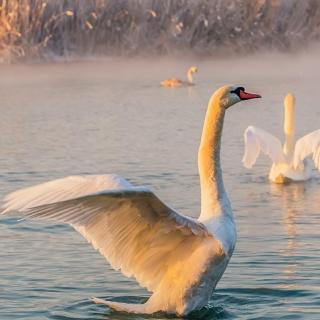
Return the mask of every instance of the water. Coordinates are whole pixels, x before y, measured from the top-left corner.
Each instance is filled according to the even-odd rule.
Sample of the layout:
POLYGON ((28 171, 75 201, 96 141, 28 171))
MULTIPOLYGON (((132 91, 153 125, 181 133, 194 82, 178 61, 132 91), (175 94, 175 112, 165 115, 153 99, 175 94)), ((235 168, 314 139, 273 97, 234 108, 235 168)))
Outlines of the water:
MULTIPOLYGON (((208 99, 214 89, 225 83, 235 83, 243 85, 250 91, 261 93, 264 99, 238 104, 228 111, 225 122, 222 153, 224 179, 235 213, 238 231, 238 242, 234 255, 207 308, 189 317, 201 319, 319 319, 320 273, 319 201, 320 197, 319 179, 285 186, 272 185, 266 179, 271 162, 262 156, 253 170, 244 169, 241 165, 243 150, 242 133, 249 124, 260 126, 282 138, 282 98, 291 89, 297 96, 297 136, 319 128, 320 111, 317 99, 319 76, 316 70, 317 60, 307 56, 297 57, 266 56, 245 59, 198 63, 197 85, 193 88, 172 90, 160 88, 157 83, 168 75, 184 75, 183 70, 196 62, 160 61, 132 61, 110 60, 48 65, 2 66, 0 84, 0 151, 0 196, 18 188, 71 174, 104 173, 117 173, 129 179, 132 183, 150 186, 166 202, 183 213, 195 216, 199 213, 199 191, 196 156, 204 115, 208 99)), ((148 293, 133 281, 112 270, 102 257, 79 235, 68 226, 31 222, 18 222, 16 217, 0 217, 0 319, 174 319, 162 314, 146 317, 117 313, 88 301, 91 295, 119 301, 140 302, 147 300, 148 293)))

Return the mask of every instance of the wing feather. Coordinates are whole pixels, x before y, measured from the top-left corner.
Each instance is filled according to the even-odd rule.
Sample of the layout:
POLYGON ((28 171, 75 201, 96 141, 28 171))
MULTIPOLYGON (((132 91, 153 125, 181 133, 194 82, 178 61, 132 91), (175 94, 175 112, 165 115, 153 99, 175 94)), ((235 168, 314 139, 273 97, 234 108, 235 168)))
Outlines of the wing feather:
MULTIPOLYGON (((127 276, 134 276, 141 285, 154 292, 161 287, 163 291, 172 287, 173 278, 181 277, 181 287, 188 279, 188 264, 184 264, 180 261, 186 261, 203 250, 203 261, 197 265, 199 276, 204 270, 204 266, 208 258, 217 254, 223 256, 224 252, 219 241, 215 240, 208 232, 205 226, 196 220, 179 214, 167 206, 148 189, 143 187, 134 187, 127 181, 117 176, 77 176, 60 179, 29 188, 19 190, 8 195, 5 199, 3 213, 8 213, 14 210, 20 211, 24 218, 51 220, 70 224, 92 244, 110 263, 115 269, 120 270, 127 276), (172 269, 177 270, 173 274, 172 269)), ((179 283, 174 290, 179 290, 179 283)))
POLYGON ((128 181, 117 175, 110 174, 108 175, 97 175, 75 176, 71 176, 47 182, 15 191, 6 196, 4 200, 6 205, 6 208, 4 212, 14 210, 18 210, 22 211, 28 208, 50 203, 57 202, 85 195, 107 189, 129 188, 132 186, 128 181))
POLYGON ((262 129, 253 126, 249 126, 244 132, 245 152, 242 161, 245 167, 250 168, 254 165, 260 153, 261 152, 270 157, 274 163, 278 163, 283 161, 284 157, 281 143, 279 139, 267 132, 262 129))
POLYGON ((316 168, 320 171, 320 129, 318 129, 304 136, 297 141, 295 146, 294 157, 294 161, 293 163, 295 168, 302 164, 303 160, 307 157, 311 155, 313 156, 313 160, 316 168))

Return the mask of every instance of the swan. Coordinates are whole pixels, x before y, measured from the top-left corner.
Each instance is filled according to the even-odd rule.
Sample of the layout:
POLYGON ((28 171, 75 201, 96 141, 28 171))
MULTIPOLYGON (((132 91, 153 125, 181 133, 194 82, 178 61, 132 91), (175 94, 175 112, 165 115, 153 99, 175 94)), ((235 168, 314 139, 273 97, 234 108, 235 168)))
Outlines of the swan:
POLYGON ((114 269, 120 270, 126 277, 134 277, 140 285, 146 288, 153 293, 145 304, 133 304, 108 301, 98 298, 93 298, 94 302, 106 305, 115 310, 131 313, 150 314, 159 311, 180 315, 185 315, 206 305, 214 289, 224 272, 234 250, 236 241, 236 230, 230 203, 224 188, 220 163, 220 153, 221 137, 225 112, 231 105, 241 101, 260 97, 259 95, 246 93, 243 87, 225 86, 217 90, 210 99, 206 115, 198 155, 198 160, 201 190, 201 212, 199 218, 195 219, 178 213, 159 199, 149 188, 138 186, 134 186, 122 177, 115 175, 98 175, 70 176, 12 192, 4 198, 2 214, 8 214, 17 210, 26 218, 48 219, 56 222, 69 224, 82 235, 104 256, 114 269))
POLYGON ((280 140, 269 133, 257 127, 250 126, 246 129, 244 134, 245 146, 245 152, 242 161, 245 167, 250 168, 253 166, 261 151, 265 154, 269 156, 273 163, 269 173, 269 179, 275 183, 287 183, 293 181, 304 181, 312 178, 312 165, 307 157, 312 154, 315 166, 320 171, 320 130, 314 131, 306 135, 295 142, 295 125, 294 120, 295 102, 295 98, 292 93, 288 93, 285 97, 284 102, 284 126, 285 142, 282 148, 280 140))
POLYGON ((193 74, 197 72, 198 70, 198 68, 194 66, 191 66, 188 71, 187 74, 187 81, 183 81, 176 78, 172 78, 161 81, 161 86, 166 87, 175 87, 188 86, 192 86, 194 85, 193 78, 193 74))

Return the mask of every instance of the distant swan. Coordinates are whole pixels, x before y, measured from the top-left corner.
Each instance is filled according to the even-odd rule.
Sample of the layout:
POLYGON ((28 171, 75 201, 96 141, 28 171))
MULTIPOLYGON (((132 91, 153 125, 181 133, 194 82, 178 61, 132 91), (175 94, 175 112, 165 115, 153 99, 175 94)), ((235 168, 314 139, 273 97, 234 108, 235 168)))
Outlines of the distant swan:
POLYGON ((183 81, 176 78, 172 78, 164 80, 161 82, 161 86, 168 87, 177 87, 186 86, 190 86, 194 85, 193 80, 193 74, 198 71, 197 67, 193 66, 191 67, 190 67, 187 73, 187 81, 183 81))
POLYGON ((292 181, 303 181, 312 178, 312 170, 310 162, 306 158, 312 154, 316 168, 320 170, 320 130, 314 131, 301 138, 295 143, 295 128, 294 119, 295 99, 293 93, 288 93, 284 100, 284 124, 285 142, 283 148, 279 140, 269 133, 259 128, 250 125, 245 131, 244 135, 245 145, 245 153, 242 161, 245 167, 250 168, 254 165, 259 155, 260 151, 269 156, 273 162, 269 175, 269 179, 276 183, 284 183, 292 181))
POLYGON ((153 293, 145 304, 129 304, 93 298, 94 302, 104 304, 118 311, 149 314, 159 311, 184 315, 205 306, 210 298, 214 289, 224 272, 233 252, 236 241, 236 232, 232 209, 223 184, 220 162, 220 149, 223 124, 226 109, 237 102, 260 97, 259 95, 246 93, 242 87, 224 86, 215 92, 209 102, 204 124, 198 156, 201 191, 201 212, 199 220, 179 214, 160 200, 149 188, 132 186, 127 180, 115 175, 81 176, 71 176, 16 191, 6 196, 3 207, 3 214, 19 210, 25 218, 49 219, 56 222, 69 224, 82 235, 109 261, 113 268, 120 270, 126 276, 135 278, 141 285, 153 293))

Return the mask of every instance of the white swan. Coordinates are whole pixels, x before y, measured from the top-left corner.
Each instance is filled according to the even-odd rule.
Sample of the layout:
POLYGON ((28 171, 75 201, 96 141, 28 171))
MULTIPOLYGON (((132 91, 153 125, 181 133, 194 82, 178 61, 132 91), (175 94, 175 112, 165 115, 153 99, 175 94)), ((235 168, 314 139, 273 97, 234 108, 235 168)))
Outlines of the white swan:
POLYGON ((191 66, 188 71, 187 74, 187 81, 184 81, 176 78, 172 78, 161 81, 161 86, 166 87, 171 87, 171 88, 175 87, 188 86, 192 86, 194 85, 193 78, 193 74, 197 72, 198 70, 198 68, 194 66, 191 66))
POLYGON ((242 100, 261 97, 258 95, 246 93, 242 87, 224 86, 216 91, 211 98, 207 110, 198 156, 201 187, 201 213, 198 220, 179 214, 165 204, 148 188, 132 186, 127 180, 115 175, 85 176, 71 176, 16 191, 5 197, 2 214, 17 210, 21 212, 25 218, 47 219, 70 224, 90 242, 110 263, 116 269, 121 270, 124 275, 134 277, 141 285, 153 293, 145 304, 130 304, 115 302, 94 298, 94 302, 103 304, 120 311, 149 314, 160 311, 185 315, 206 305, 217 283, 224 272, 235 247, 236 233, 232 210, 223 183, 220 162, 220 145, 225 112, 228 107, 242 100))
POLYGON ((245 131, 244 135, 245 145, 245 152, 242 161, 245 167, 250 168, 254 165, 259 155, 260 151, 269 156, 273 162, 269 175, 269 179, 276 183, 284 183, 292 181, 302 181, 307 180, 312 177, 312 168, 308 156, 312 155, 316 168, 320 170, 320 130, 314 131, 301 138, 295 143, 295 130, 294 117, 295 99, 292 93, 288 93, 284 100, 284 124, 285 142, 283 148, 279 140, 269 133, 259 128, 250 125, 245 131))

